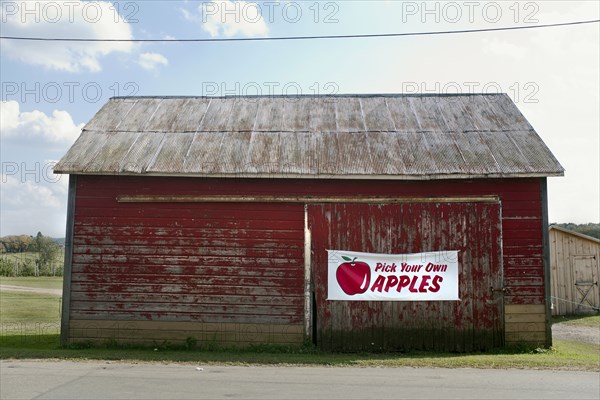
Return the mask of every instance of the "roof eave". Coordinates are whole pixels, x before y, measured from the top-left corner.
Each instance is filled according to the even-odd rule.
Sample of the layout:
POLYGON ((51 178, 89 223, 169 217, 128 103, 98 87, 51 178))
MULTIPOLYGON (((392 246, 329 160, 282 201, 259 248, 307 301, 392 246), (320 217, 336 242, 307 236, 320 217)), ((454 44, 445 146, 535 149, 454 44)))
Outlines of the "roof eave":
POLYGON ((210 178, 249 179, 311 179, 326 180, 330 179, 353 180, 424 180, 479 179, 504 179, 558 177, 564 176, 564 171, 525 173, 507 173, 473 174, 460 173, 452 174, 407 174, 385 175, 355 174, 310 174, 288 173, 253 173, 249 172, 227 173, 196 173, 192 172, 180 173, 156 172, 141 173, 121 172, 114 171, 110 172, 71 171, 58 169, 53 172, 57 174, 87 175, 102 176, 127 176, 182 177, 210 178))

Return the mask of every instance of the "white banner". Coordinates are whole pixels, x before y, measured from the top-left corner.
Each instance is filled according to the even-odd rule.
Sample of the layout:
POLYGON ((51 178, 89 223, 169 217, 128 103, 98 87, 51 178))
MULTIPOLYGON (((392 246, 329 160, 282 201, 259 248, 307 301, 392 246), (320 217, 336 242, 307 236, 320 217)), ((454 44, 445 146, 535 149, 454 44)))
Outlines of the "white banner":
POLYGON ((375 301, 422 301, 459 300, 458 287, 458 251, 444 251, 398 255, 365 253, 336 250, 328 250, 328 300, 375 301))

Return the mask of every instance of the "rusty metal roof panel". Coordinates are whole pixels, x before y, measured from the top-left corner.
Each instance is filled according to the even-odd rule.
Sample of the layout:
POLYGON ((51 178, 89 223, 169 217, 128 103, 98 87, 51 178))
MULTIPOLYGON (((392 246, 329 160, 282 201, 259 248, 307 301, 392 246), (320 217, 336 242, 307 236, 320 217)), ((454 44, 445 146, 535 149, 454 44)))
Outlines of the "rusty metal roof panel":
POLYGON ((221 146, 224 136, 224 132, 196 132, 189 146, 184 162, 183 169, 183 173, 193 173, 201 170, 215 172, 220 171, 219 167, 221 163, 221 146))
POLYGON ((106 129, 106 131, 137 132, 145 131, 144 126, 148 124, 148 120, 153 117, 162 100, 160 99, 149 99, 146 101, 137 101, 130 109, 126 116, 116 123, 112 129, 106 129))
POLYGON ((563 168, 507 95, 341 95, 320 97, 302 96, 267 96, 222 98, 190 97, 163 98, 159 97, 112 98, 84 128, 80 137, 54 169, 59 173, 92 174, 145 174, 183 176, 344 178, 413 179, 539 176, 561 176, 563 168))
POLYGON ((181 174, 184 169, 184 163, 195 134, 194 132, 170 132, 163 134, 165 135, 153 159, 150 161, 145 169, 146 173, 167 174, 181 174))
POLYGON ((382 97, 373 97, 371 98, 364 98, 360 99, 362 111, 364 118, 366 131, 371 132, 391 132, 396 131, 392 116, 387 104, 386 98, 382 97))
POLYGON ((240 100, 234 102, 232 105, 231 113, 228 120, 227 126, 224 131, 234 132, 233 131, 251 132, 254 128, 256 121, 258 109, 258 100, 254 101, 246 101, 240 100))
POLYGON ((336 115, 336 101, 340 99, 325 97, 310 99, 309 118, 308 128, 312 132, 337 132, 336 115))
POLYGON ((102 131, 107 132, 116 130, 118 125, 125 119, 134 106, 139 102, 143 100, 135 98, 126 98, 124 99, 112 99, 102 107, 88 123, 84 129, 90 131, 102 131))
POLYGON ((415 115, 418 125, 417 130, 423 132, 446 132, 448 130, 439 106, 440 98, 430 97, 420 97, 416 98, 409 98, 409 104, 415 115))
POLYGON ((392 97, 390 98, 386 98, 386 101, 396 132, 416 132, 419 128, 418 120, 408 100, 403 97, 398 97, 396 98, 392 97))
POLYGON ((345 101, 341 101, 335 102, 335 111, 337 131, 341 133, 348 132, 365 132, 366 130, 362 113, 361 103, 359 98, 350 98, 345 101))
POLYGON ((145 173, 148 166, 155 157, 165 137, 165 132, 140 132, 128 152, 123 158, 121 162, 121 171, 124 173, 140 174, 145 173))

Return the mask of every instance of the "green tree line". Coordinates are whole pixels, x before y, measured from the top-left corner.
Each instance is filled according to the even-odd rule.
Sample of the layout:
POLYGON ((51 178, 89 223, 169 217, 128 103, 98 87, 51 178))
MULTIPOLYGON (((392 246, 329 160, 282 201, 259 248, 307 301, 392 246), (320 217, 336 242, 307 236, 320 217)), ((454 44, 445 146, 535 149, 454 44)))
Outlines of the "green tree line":
POLYGON ((62 248, 53 238, 45 236, 39 231, 36 236, 22 235, 12 235, 0 237, 0 252, 5 253, 0 260, 0 275, 5 276, 17 276, 62 275, 62 265, 57 265, 62 248), (23 253, 33 253, 31 257, 26 257, 25 258, 23 253), (17 254, 23 256, 16 258, 17 254), (15 257, 10 257, 7 255, 14 255, 15 257))
POLYGON ((569 223, 560 223, 555 225, 567 229, 583 234, 599 239, 600 239, 600 224, 596 223, 579 224, 569 223))

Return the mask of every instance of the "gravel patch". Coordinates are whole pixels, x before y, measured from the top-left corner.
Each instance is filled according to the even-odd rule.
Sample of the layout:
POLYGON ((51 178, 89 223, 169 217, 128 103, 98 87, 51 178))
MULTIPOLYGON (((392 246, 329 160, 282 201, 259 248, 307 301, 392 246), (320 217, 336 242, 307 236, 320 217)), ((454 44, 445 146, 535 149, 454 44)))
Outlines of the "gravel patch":
POLYGON ((593 344, 600 345, 600 327, 580 326, 573 325, 566 323, 554 323, 552 326, 552 333, 553 339, 591 343, 593 344))

